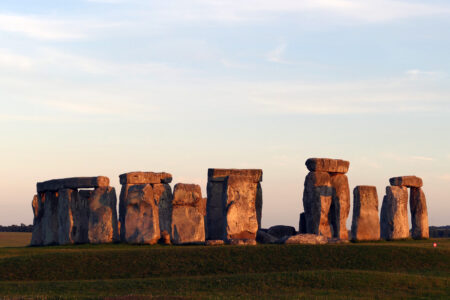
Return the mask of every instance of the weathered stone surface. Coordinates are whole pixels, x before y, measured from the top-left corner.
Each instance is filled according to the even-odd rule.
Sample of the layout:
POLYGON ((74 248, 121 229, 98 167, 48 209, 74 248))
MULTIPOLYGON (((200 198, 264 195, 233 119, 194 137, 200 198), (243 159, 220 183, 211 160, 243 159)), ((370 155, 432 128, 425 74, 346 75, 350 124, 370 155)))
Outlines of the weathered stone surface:
POLYGON ((429 238, 429 232, 428 217, 426 200, 425 195, 421 187, 412 187, 410 190, 410 205, 412 229, 412 238, 416 239, 420 239, 429 238))
POLYGON ((215 168, 217 169, 208 169, 208 180, 211 181, 224 181, 225 177, 233 175, 244 176, 248 177, 249 180, 256 183, 257 182, 261 182, 263 173, 261 169, 219 169, 215 168))
POLYGON ((208 196, 207 205, 207 221, 206 232, 208 240, 225 240, 225 230, 226 198, 226 192, 227 188, 225 182, 213 182, 209 181, 207 185, 207 198, 208 196))
POLYGON ((328 240, 327 237, 321 235, 309 234, 300 234, 289 237, 284 243, 287 244, 326 244, 328 240))
POLYGON ((33 230, 30 245, 35 246, 42 245, 43 243, 42 228, 42 219, 44 210, 43 209, 43 202, 42 204, 41 199, 38 195, 34 195, 32 202, 32 207, 34 216, 33 223, 33 230))
POLYGON ((109 178, 104 176, 98 176, 96 177, 77 177, 61 179, 55 179, 43 182, 37 183, 37 192, 40 193, 51 191, 55 192, 62 189, 71 189, 86 188, 109 187, 109 178))
POLYGON ((423 186, 423 182, 422 179, 416 176, 401 176, 399 177, 394 177, 389 179, 391 185, 394 186, 417 187, 421 187, 423 186))
POLYGON ((278 239, 275 237, 264 231, 260 230, 257 231, 256 241, 259 243, 265 244, 269 244, 276 243, 278 239))
POLYGON ((291 236, 296 234, 296 231, 294 227, 290 226, 281 225, 277 225, 269 228, 268 233, 269 234, 279 239, 280 238, 287 236, 291 236))
POLYGON ((379 240, 380 236, 380 225, 378 213, 378 198, 377 191, 375 186, 356 186, 353 192, 354 196, 352 225, 351 229, 352 231, 352 240, 362 241, 367 240, 379 240))
POLYGON ((226 186, 226 235, 225 239, 241 239, 252 240, 256 239, 256 235, 258 228, 258 223, 256 211, 256 197, 258 184, 252 181, 246 176, 231 175, 227 177, 226 186))
POLYGON ((386 189, 386 194, 384 197, 381 210, 380 223, 380 228, 381 238, 389 240, 409 238, 408 217, 407 210, 408 196, 407 187, 389 186, 386 189))
POLYGON ((347 244, 351 242, 347 239, 332 238, 328 238, 328 239, 327 243, 330 244, 347 244))
POLYGON ((216 246, 223 245, 226 243, 222 240, 207 240, 205 244, 207 246, 216 246))
POLYGON ((253 245, 251 246, 257 245, 257 243, 255 239, 230 239, 229 242, 230 245, 237 245, 241 246, 248 245, 253 245))
POLYGON ((77 202, 78 194, 76 190, 68 189, 63 189, 58 191, 59 195, 58 200, 58 244, 62 245, 66 244, 70 244, 74 243, 72 237, 73 219, 71 206, 73 202, 77 202))
POLYGON ((309 158, 305 163, 309 171, 314 172, 320 172, 343 173, 347 173, 349 168, 349 161, 341 160, 341 159, 319 158, 309 158))
POLYGON ((159 224, 161 233, 165 231, 171 234, 172 220, 172 205, 173 197, 172 190, 169 184, 165 183, 166 184, 152 184, 154 197, 156 203, 157 203, 159 211, 159 224))
POLYGON ((151 183, 149 184, 170 183, 172 180, 172 176, 170 173, 162 172, 143 172, 137 171, 139 172, 132 172, 126 173, 119 175, 120 180, 120 184, 124 185, 127 184, 144 184, 151 183))
POLYGON ((173 208, 172 215, 172 243, 177 244, 200 243, 205 243, 205 225, 204 221, 206 214, 206 199, 202 198, 200 186, 195 184, 187 184, 177 183, 174 188, 173 200, 172 204, 173 208))
POLYGON ((116 209, 117 201, 115 189, 111 187, 100 187, 92 191, 88 201, 89 214, 88 231, 88 238, 90 243, 110 243, 118 240, 117 212, 116 209))
POLYGON ((303 203, 306 220, 306 232, 314 234, 319 234, 327 237, 331 237, 331 227, 328 221, 328 216, 331 204, 333 191, 331 184, 331 180, 330 175, 326 172, 309 172, 305 179, 303 198, 303 203))
POLYGON ((306 219, 305 214, 303 211, 301 214, 300 212, 299 221, 299 232, 300 234, 307 233, 306 228, 306 219))
POLYGON ((123 242, 132 243, 153 244, 157 243, 160 238, 159 213, 158 205, 155 200, 153 188, 150 184, 128 184, 122 186, 120 198, 120 214, 121 230, 120 237, 123 242))
POLYGON ((346 227, 346 224, 350 209, 350 195, 348 179, 346 175, 342 174, 333 174, 330 178, 330 182, 333 190, 332 201, 329 214, 329 220, 333 230, 333 237, 341 239, 348 239, 348 231, 346 227))
POLYGON ((207 239, 211 240, 220 239, 224 240, 232 238, 241 239, 255 239, 257 229, 261 227, 262 204, 262 190, 260 182, 262 179, 262 170, 238 169, 209 169, 207 191, 208 196, 207 205, 207 225, 206 227, 207 239), (253 226, 256 220, 256 230, 253 226))
POLYGON ((41 202, 44 210, 42 220, 41 219, 42 225, 42 229, 43 245, 53 245, 58 244, 58 212, 57 214, 58 206, 58 193, 56 192, 47 191, 47 192, 40 194, 41 198, 41 202))

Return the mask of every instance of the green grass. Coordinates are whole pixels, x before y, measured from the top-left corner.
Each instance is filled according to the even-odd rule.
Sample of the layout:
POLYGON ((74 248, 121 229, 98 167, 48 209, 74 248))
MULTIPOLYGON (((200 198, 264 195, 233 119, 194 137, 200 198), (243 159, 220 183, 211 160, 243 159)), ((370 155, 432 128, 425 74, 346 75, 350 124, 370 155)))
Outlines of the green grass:
POLYGON ((330 298, 421 298, 426 297, 448 299, 450 295, 450 240, 440 239, 437 248, 432 247, 433 240, 364 243, 314 246, 295 245, 222 246, 216 247, 194 246, 177 247, 173 246, 135 246, 120 244, 47 247, 0 248, 0 296, 15 297, 20 296, 66 298, 101 298, 109 296, 141 295, 157 297, 224 298, 293 298, 307 297, 330 298))
POLYGON ((23 247, 29 245, 31 240, 31 233, 25 232, 0 232, 0 247, 23 247))

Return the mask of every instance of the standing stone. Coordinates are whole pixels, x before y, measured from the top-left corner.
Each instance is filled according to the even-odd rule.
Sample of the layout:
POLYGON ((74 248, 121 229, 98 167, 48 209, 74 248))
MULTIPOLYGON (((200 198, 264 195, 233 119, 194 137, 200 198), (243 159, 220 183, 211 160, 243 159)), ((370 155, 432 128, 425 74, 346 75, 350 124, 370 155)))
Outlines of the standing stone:
POLYGON ((407 188, 398 186, 388 186, 386 189, 386 194, 384 197, 381 210, 380 223, 381 238, 386 240, 403 239, 409 237, 408 215, 407 211, 408 195, 407 188))
POLYGON ((305 179, 303 199, 303 203, 306 220, 306 229, 307 233, 324 235, 326 237, 331 237, 331 228, 328 219, 329 212, 331 204, 333 191, 331 185, 330 175, 326 172, 309 172, 305 179))
POLYGON ((156 244, 160 238, 159 215, 158 205, 155 200, 153 188, 150 184, 126 184, 122 186, 121 197, 120 201, 122 210, 120 215, 121 219, 121 241, 129 243, 156 244))
POLYGON ((412 223, 412 238, 417 239, 422 239, 429 238, 429 232, 428 217, 426 200, 425 195, 421 187, 412 187, 410 191, 410 207, 412 223))
POLYGON ((33 212, 34 216, 33 223, 33 229, 31 241, 30 245, 35 246, 42 245, 43 243, 42 228, 43 206, 41 201, 41 197, 37 195, 36 194, 33 198, 32 203, 33 212))
POLYGON ((169 184, 165 183, 160 183, 158 184, 152 184, 153 188, 154 199, 158 206, 159 216, 159 223, 161 234, 164 230, 171 235, 172 213, 172 206, 173 196, 171 188, 169 184))
POLYGON ((299 220, 299 233, 302 234, 307 233, 306 224, 306 219, 305 214, 303 211, 300 215, 299 220))
POLYGON ((202 198, 200 186, 195 184, 185 184, 179 183, 175 185, 174 190, 172 206, 172 243, 176 244, 199 243, 205 242, 205 224, 204 220, 206 215, 206 199, 202 198))
POLYGON ((116 207, 117 201, 115 189, 111 187, 99 187, 94 189, 88 201, 89 212, 88 231, 88 238, 90 243, 110 243, 118 240, 117 223, 117 216, 116 207))
POLYGON ((58 204, 58 244, 62 245, 66 244, 70 244, 74 243, 72 236, 73 221, 72 208, 72 202, 76 202, 78 199, 76 190, 68 189, 62 189, 58 191, 59 195, 58 204))
POLYGON ((262 170, 254 169, 208 169, 207 199, 207 222, 206 231, 208 240, 248 239, 253 240, 256 238, 256 232, 261 225, 262 203, 262 191, 260 182, 262 181, 262 170))
POLYGON ((256 210, 256 199, 258 183, 253 182, 246 176, 232 175, 227 178, 226 203, 227 207, 226 214, 226 239, 228 240, 232 239, 255 240, 258 229, 258 222, 256 210))
POLYGON ((58 243, 58 192, 47 191, 41 195, 41 202, 43 205, 44 210, 42 220, 42 229, 43 245, 54 245, 58 243))
POLYGON ((353 192, 354 196, 353 209, 353 215, 351 231, 352 233, 352 240, 362 241, 371 240, 379 240, 380 236, 380 225, 378 213, 378 196, 375 186, 356 186, 353 192))
POLYGON ((73 223, 71 233, 71 238, 73 243, 80 244, 85 243, 89 243, 89 239, 88 235, 89 229, 89 199, 94 191, 95 190, 78 190, 77 195, 76 201, 71 200, 71 205, 70 207, 72 214, 73 223))
POLYGON ((333 230, 333 237, 341 239, 348 239, 348 231, 346 227, 346 224, 350 209, 350 193, 348 179, 346 175, 337 173, 330 176, 330 182, 333 190, 332 201, 331 208, 330 206, 329 220, 333 230))

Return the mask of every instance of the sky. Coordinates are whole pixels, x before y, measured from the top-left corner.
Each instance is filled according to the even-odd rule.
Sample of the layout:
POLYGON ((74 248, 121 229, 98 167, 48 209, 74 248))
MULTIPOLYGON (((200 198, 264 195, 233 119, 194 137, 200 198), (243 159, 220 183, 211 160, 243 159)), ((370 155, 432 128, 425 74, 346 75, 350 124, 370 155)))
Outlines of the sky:
POLYGON ((171 1, 115 0, 67 1, 1 0, 0 8, 0 225, 31 224, 33 219, 31 201, 36 191, 36 182, 56 178, 105 175, 111 179, 111 184, 120 192, 119 174, 132 171, 166 171, 173 175, 172 187, 179 182, 200 184, 206 197, 207 168, 263 168, 263 227, 279 224, 298 226, 299 213, 303 211, 302 199, 304 178, 308 172, 304 164, 308 157, 340 158, 350 161, 349 179, 351 192, 356 185, 376 185, 380 208, 389 177, 414 174, 424 179, 430 225, 449 225, 450 221, 450 7, 449 1, 325 0, 249 0, 237 1, 211 0, 171 1))

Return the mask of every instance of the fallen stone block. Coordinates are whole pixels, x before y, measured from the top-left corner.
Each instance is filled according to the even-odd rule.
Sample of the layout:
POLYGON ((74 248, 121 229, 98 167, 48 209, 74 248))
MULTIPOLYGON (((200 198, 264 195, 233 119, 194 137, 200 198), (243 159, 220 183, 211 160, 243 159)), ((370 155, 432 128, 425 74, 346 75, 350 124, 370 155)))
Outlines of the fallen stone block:
POLYGON ((319 158, 309 158, 305 163, 309 171, 314 172, 319 172, 342 173, 347 173, 349 168, 349 161, 341 160, 341 159, 319 158))
POLYGON ((375 240, 379 240, 380 236, 380 225, 378 213, 378 198, 377 191, 375 186, 356 186, 353 192, 354 196, 352 226, 351 228, 352 232, 352 240, 360 241, 375 240))
POLYGON ((321 235, 309 234, 300 234, 292 236, 285 240, 284 244, 327 244, 328 240, 327 237, 321 235))
POLYGON ((427 207, 425 195, 421 187, 412 187, 410 191, 410 207, 412 226, 412 230, 411 234, 413 239, 425 239, 429 238, 429 229, 427 207))
POLYGON ((205 243, 206 246, 218 246, 223 245, 226 243, 222 240, 207 240, 205 243))
POLYGON ((404 239, 409 237, 408 215, 407 211, 408 195, 407 188, 398 186, 388 186, 386 189, 386 194, 384 197, 381 210, 380 223, 380 228, 381 238, 387 240, 404 239))
POLYGON ((389 179, 391 185, 394 186, 417 187, 421 187, 423 186, 423 182, 421 178, 414 176, 401 176, 399 177, 394 177, 389 179))
POLYGON ((277 225, 269 228, 268 233, 269 234, 274 237, 279 238, 277 239, 287 236, 291 236, 296 234, 296 231, 294 227, 290 226, 281 225, 277 225))
POLYGON ((257 245, 257 244, 256 240, 252 239, 231 239, 227 242, 231 245, 237 245, 242 246, 253 245, 251 246, 257 245))
POLYGON ((257 233, 256 240, 258 243, 265 244, 272 244, 277 242, 278 238, 275 237, 264 231, 260 230, 258 230, 257 233))

